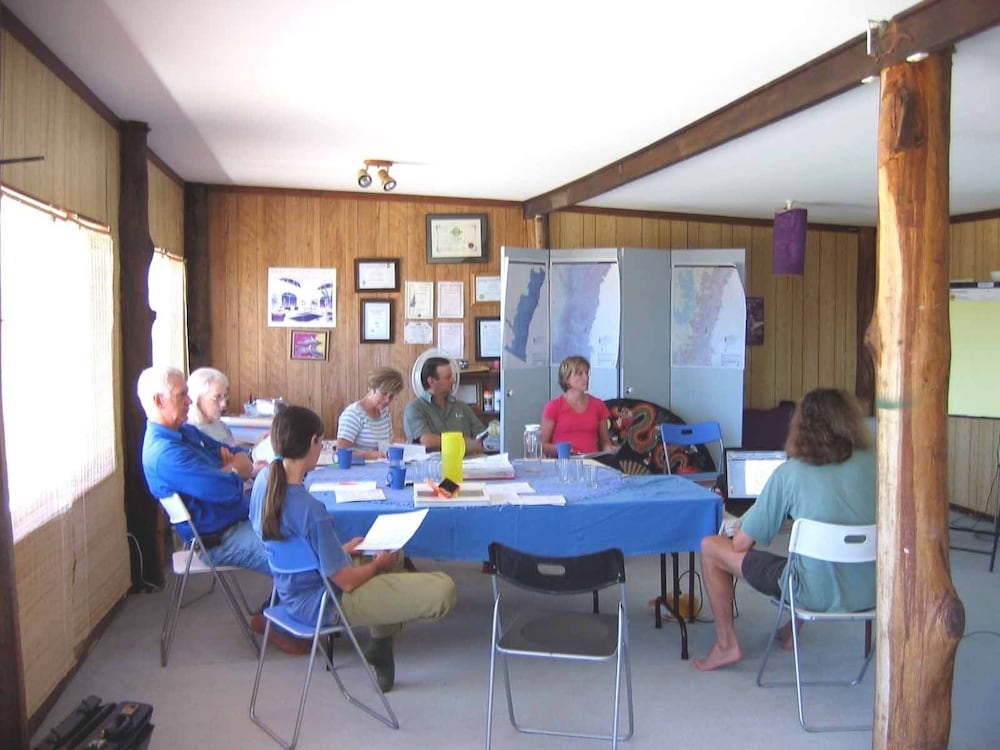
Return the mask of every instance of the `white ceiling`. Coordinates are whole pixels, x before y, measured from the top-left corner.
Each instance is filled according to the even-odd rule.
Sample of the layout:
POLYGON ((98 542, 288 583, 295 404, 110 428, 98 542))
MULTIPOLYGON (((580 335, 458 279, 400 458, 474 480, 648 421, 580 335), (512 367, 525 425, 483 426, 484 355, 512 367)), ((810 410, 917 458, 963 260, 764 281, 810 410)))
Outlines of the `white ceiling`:
MULTIPOLYGON (((568 1, 512 0, 489 4, 458 0, 291 0, 2 0, 9 8, 121 118, 148 122, 150 147, 186 181, 357 192, 356 173, 365 158, 393 160, 398 193, 523 201, 574 180, 661 138, 865 31, 867 18, 888 18, 913 4, 911 0, 781 0, 676 2, 669 0, 568 1)), ((767 218, 789 198, 809 208, 811 222, 875 224, 877 84, 857 89, 770 127, 586 202, 594 206, 767 218)), ((1000 208, 1000 28, 961 43, 954 58, 951 213, 958 214, 1000 208)))

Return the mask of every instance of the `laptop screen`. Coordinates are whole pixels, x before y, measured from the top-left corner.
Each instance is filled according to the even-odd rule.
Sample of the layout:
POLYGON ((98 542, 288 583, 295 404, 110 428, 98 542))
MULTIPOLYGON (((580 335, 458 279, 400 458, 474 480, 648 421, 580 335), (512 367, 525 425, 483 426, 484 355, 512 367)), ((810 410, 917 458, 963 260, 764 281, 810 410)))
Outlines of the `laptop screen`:
POLYGON ((757 450, 727 449, 725 458, 726 466, 727 495, 728 499, 756 499, 774 470, 788 459, 784 450, 757 450))

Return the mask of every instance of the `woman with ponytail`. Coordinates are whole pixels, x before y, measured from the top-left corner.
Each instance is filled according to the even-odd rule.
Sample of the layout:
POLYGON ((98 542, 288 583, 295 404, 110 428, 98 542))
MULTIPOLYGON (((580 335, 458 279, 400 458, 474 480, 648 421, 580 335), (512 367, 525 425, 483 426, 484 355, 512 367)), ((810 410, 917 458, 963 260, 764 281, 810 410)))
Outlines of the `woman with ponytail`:
MULTIPOLYGON (((333 518, 322 503, 310 494, 304 484, 305 475, 315 468, 322 447, 324 428, 319 416, 305 407, 289 406, 273 418, 271 440, 276 457, 257 475, 251 496, 250 515, 255 529, 264 541, 303 537, 316 554, 322 575, 331 581, 351 626, 370 625, 372 637, 365 650, 366 657, 374 668, 380 687, 387 693, 395 682, 392 637, 405 622, 420 619, 434 620, 443 617, 454 604, 456 596, 454 582, 444 573, 402 573, 402 552, 383 551, 373 556, 352 555, 361 537, 342 543, 337 535, 333 518)), ((274 581, 281 601, 300 619, 307 622, 316 621, 325 586, 318 572, 274 575, 274 581)))

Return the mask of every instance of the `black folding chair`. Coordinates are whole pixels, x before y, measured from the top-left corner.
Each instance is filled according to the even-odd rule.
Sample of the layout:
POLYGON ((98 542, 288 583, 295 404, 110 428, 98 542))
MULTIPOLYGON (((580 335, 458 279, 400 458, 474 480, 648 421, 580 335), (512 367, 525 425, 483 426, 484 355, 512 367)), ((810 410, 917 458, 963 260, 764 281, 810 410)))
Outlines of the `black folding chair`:
POLYGON ((502 659, 508 709, 511 724, 517 731, 525 733, 610 740, 614 749, 620 740, 628 740, 634 732, 633 700, 628 649, 628 627, 623 553, 617 549, 570 557, 557 557, 527 554, 495 542, 489 546, 489 561, 494 596, 486 736, 486 749, 491 747, 491 737, 496 658, 499 654, 502 659), (609 735, 524 727, 516 722, 508 663, 508 657, 519 657, 594 662, 615 661, 615 682, 612 729, 609 735), (533 598, 585 595, 602 589, 617 587, 619 596, 616 614, 603 614, 566 608, 554 611, 504 606, 502 593, 509 585, 539 595, 533 598), (628 733, 619 737, 621 690, 623 677, 626 689, 628 733))

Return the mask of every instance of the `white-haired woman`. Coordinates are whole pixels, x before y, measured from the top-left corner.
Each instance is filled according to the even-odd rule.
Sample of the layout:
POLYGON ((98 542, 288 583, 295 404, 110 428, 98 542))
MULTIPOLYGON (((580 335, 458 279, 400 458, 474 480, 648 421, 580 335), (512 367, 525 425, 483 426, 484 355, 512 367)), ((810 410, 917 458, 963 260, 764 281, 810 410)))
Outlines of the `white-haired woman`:
POLYGON ((229 380, 219 369, 203 367, 195 370, 188 376, 187 385, 191 402, 188 413, 188 422, 204 433, 217 440, 228 445, 233 445, 236 441, 229 427, 221 419, 229 400, 229 380))

